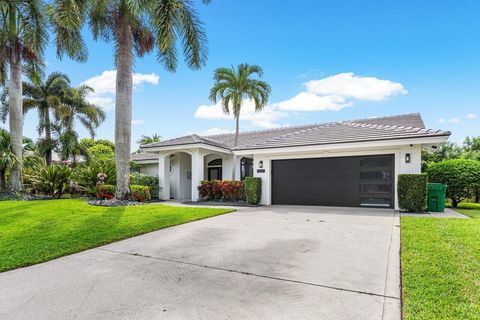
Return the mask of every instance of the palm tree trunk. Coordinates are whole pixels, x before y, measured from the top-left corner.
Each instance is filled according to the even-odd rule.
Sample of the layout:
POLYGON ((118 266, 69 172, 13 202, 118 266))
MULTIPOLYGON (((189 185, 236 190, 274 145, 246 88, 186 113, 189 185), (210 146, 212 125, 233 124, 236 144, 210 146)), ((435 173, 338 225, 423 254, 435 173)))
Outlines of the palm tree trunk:
MULTIPOLYGON (((236 147, 238 143, 239 129, 239 121, 240 111, 240 107, 236 108, 236 110, 238 110, 235 114, 236 126, 235 137, 234 146, 236 147)), ((236 175, 236 161, 237 159, 234 155, 233 157, 232 176, 232 180, 235 181, 236 175)))
POLYGON ((52 150, 51 146, 52 140, 51 125, 50 118, 49 109, 47 106, 45 116, 45 137, 47 141, 48 145, 45 155, 46 165, 50 165, 52 161, 52 150))
POLYGON ((116 199, 125 199, 129 196, 130 190, 129 186, 130 182, 130 163, 131 141, 132 100, 132 33, 130 25, 125 22, 121 16, 118 23, 117 32, 118 49, 116 59, 117 63, 116 86, 115 134, 115 149, 116 171, 116 199))
POLYGON ((16 45, 13 45, 11 54, 10 69, 9 98, 9 127, 11 138, 12 151, 19 161, 16 161, 11 170, 10 177, 10 190, 13 192, 19 192, 23 191, 22 176, 22 151, 23 129, 22 93, 21 66, 20 56, 16 49, 16 45))

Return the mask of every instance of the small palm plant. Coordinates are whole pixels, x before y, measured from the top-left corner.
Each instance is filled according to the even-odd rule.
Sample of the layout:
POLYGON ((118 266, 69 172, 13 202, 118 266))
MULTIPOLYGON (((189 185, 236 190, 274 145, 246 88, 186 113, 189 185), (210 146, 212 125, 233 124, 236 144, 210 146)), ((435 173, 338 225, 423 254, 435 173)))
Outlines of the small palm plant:
POLYGON ((257 65, 241 64, 237 68, 233 67, 229 68, 219 68, 214 71, 214 79, 215 83, 210 92, 210 100, 215 103, 220 100, 224 113, 229 114, 233 113, 236 122, 236 126, 234 146, 238 145, 239 126, 239 122, 241 110, 244 100, 248 99, 252 100, 255 106, 255 111, 260 111, 264 109, 268 102, 269 96, 272 88, 264 81, 252 77, 256 74, 260 79, 263 75, 263 69, 257 65))

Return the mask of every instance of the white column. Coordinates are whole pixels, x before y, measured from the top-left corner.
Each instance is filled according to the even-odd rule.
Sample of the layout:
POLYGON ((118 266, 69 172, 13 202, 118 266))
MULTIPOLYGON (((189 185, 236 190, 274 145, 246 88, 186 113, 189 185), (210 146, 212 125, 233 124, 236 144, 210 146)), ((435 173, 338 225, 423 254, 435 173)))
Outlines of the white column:
POLYGON ((199 200, 199 196, 198 187, 200 184, 203 179, 204 181, 204 155, 199 149, 193 151, 191 156, 192 158, 192 172, 191 176, 192 190, 191 195, 192 193, 192 201, 197 201, 199 200))
POLYGON ((159 198, 163 200, 170 200, 170 157, 165 155, 161 154, 159 158, 159 185, 160 189, 159 192, 159 198))

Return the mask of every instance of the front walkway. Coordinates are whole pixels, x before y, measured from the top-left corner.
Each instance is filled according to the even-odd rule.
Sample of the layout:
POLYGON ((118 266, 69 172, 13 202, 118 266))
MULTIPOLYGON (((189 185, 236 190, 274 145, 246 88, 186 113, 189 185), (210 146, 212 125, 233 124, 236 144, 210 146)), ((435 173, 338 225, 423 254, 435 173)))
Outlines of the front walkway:
POLYGON ((390 210, 274 206, 246 209, 233 213, 154 232, 38 265, 0 274, 0 319, 350 319, 400 319, 399 258, 399 218, 390 210))

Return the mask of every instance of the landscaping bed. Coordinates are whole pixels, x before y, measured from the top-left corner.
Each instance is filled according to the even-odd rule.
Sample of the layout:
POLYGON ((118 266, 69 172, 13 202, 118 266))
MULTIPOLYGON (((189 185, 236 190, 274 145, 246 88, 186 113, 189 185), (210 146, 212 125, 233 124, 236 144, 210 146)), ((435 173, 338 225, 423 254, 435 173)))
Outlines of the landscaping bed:
POLYGON ((236 201, 238 202, 230 201, 186 201, 181 203, 191 205, 213 206, 224 206, 245 207, 258 207, 262 205, 254 204, 250 204, 246 202, 242 201, 236 201))
POLYGON ((84 199, 70 199, 66 200, 18 201, 0 201, 0 272, 46 261, 63 256, 156 230, 222 214, 232 212, 233 209, 189 207, 182 207, 157 204, 147 204, 139 206, 105 207, 88 205, 84 199))

